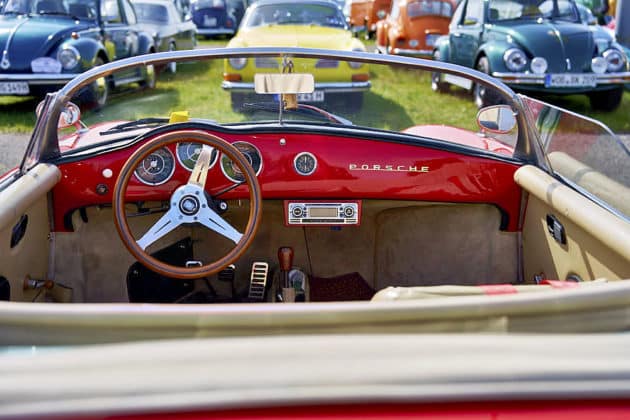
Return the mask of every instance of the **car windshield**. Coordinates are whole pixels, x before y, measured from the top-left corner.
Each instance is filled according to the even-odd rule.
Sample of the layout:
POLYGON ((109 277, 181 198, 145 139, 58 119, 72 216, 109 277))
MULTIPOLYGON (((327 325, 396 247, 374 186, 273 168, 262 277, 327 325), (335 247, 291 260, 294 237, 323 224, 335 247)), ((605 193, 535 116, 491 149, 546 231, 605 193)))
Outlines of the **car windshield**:
POLYGON ((337 8, 327 5, 303 3, 275 3, 273 4, 262 4, 252 9, 243 22, 243 28, 250 28, 268 25, 311 25, 341 28, 345 28, 345 20, 341 11, 337 8))
POLYGON ((451 17, 453 10, 451 3, 447 1, 431 0, 423 0, 407 3, 407 12, 410 18, 422 16, 433 15, 438 16, 451 17))
POLYGON ((522 0, 518 1, 508 0, 491 0, 489 3, 489 21, 498 21, 522 19, 538 19, 538 18, 576 22, 580 21, 579 16, 574 3, 568 0, 522 0))
POLYGON ((23 14, 60 15, 66 15, 77 18, 96 19, 96 0, 8 0, 4 5, 2 9, 2 13, 23 14))
POLYGON ((194 9, 214 8, 215 9, 224 9, 226 8, 226 4, 225 0, 199 0, 195 1, 192 1, 191 4, 194 9))
POLYGON ((166 7, 160 4, 148 3, 134 2, 134 7, 139 22, 164 23, 168 23, 168 11, 166 7))

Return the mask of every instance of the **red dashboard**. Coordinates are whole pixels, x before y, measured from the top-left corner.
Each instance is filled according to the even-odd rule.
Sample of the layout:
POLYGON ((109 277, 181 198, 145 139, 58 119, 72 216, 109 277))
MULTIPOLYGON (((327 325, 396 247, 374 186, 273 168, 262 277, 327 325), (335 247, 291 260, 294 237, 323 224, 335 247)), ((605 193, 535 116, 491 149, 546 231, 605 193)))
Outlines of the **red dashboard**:
MULTIPOLYGON (((260 164, 258 177, 264 199, 288 199, 297 200, 320 199, 355 200, 373 199, 414 200, 439 202, 488 203, 496 205, 507 217, 503 228, 509 231, 517 231, 521 194, 520 189, 513 180, 513 175, 520 165, 512 162, 423 146, 372 139, 346 137, 335 134, 299 132, 271 133, 236 130, 225 132, 205 129, 210 133, 218 136, 231 143, 249 144, 259 152, 260 164), (300 158, 308 155, 309 160, 314 158, 309 167, 303 168, 300 158)), ((81 207, 111 203, 114 185, 124 163, 135 150, 152 137, 148 137, 141 141, 131 142, 126 146, 79 158, 67 158, 59 164, 63 177, 54 190, 55 230, 60 231, 67 229, 63 222, 66 215, 81 207)), ((172 145, 168 147, 175 161, 167 179, 158 185, 148 185, 139 181, 138 173, 132 177, 127 190, 127 201, 152 201, 167 200, 174 189, 187 182, 191 172, 177 158, 177 149, 172 145)), ((207 175, 206 189, 211 195, 234 184, 227 176, 219 156, 207 175)), ((247 198, 246 186, 240 186, 223 195, 223 199, 247 198)), ((149 167, 156 164, 148 162, 149 167)))

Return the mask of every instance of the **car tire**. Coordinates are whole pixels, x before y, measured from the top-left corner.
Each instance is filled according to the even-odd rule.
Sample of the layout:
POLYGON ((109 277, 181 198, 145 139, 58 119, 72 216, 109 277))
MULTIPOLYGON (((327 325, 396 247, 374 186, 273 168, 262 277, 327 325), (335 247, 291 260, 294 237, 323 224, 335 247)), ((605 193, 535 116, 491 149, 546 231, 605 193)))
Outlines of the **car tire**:
MULTIPOLYGON (((450 85, 446 82, 440 81, 441 73, 437 72, 431 72, 431 89, 435 92, 441 93, 445 93, 449 91, 450 85)), ((433 54, 433 61, 441 61, 440 53, 436 50, 433 54)))
POLYGON ((618 108, 621 103, 624 89, 620 85, 620 87, 610 90, 598 91, 592 92, 588 95, 589 97, 591 107, 593 110, 604 111, 613 111, 618 108))
MULTIPOLYGON (((169 62, 166 66, 166 70, 168 73, 173 75, 176 74, 177 68, 177 64, 174 60, 173 62, 169 62)), ((170 42, 168 50, 169 52, 176 51, 176 45, 174 42, 170 42)))
MULTIPOLYGON (((111 81, 107 78, 102 78, 95 81, 87 87, 83 89, 76 95, 75 100, 83 107, 87 109, 98 109, 104 106, 107 102, 111 86, 111 81)), ((94 62, 94 67, 105 64, 105 62, 101 57, 97 57, 94 62)))
MULTIPOLYGON (((473 98, 476 105, 479 109, 492 105, 500 103, 499 99, 496 94, 490 90, 485 86, 475 83, 473 86, 473 98)), ((475 69, 483 73, 490 75, 491 71, 489 61, 487 57, 483 56, 479 58, 479 59, 475 67, 475 69)))

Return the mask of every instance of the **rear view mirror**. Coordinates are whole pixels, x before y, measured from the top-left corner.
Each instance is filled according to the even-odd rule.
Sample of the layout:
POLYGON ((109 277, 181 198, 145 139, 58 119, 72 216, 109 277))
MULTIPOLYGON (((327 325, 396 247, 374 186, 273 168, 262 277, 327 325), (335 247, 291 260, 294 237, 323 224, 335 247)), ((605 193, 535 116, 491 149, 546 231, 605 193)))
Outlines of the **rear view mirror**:
POLYGON ((493 105, 479 110, 477 117, 477 123, 481 129, 483 131, 502 134, 509 133, 516 125, 516 120, 513 110, 507 105, 493 105))
POLYGON ((259 73, 254 76, 255 92, 258 94, 288 94, 311 93, 314 91, 314 78, 312 74, 292 73, 276 74, 278 73, 265 74, 259 73))

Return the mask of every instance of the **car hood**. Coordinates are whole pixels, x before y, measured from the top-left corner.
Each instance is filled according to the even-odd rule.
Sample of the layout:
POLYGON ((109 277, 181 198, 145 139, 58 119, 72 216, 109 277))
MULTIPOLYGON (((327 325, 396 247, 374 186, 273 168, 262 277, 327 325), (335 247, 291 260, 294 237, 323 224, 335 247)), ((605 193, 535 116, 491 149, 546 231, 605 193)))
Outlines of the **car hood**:
POLYGON ((320 48, 325 48, 341 50, 347 50, 351 49, 353 37, 349 32, 342 29, 303 25, 269 25, 271 26, 258 27, 246 30, 239 31, 238 35, 230 44, 230 46, 247 47, 261 47, 265 46, 272 47, 284 46, 291 47, 320 48))
POLYGON ((535 56, 543 57, 547 60, 550 71, 563 72, 572 71, 576 72, 589 71, 591 61, 595 47, 594 35, 585 25, 572 23, 544 21, 540 23, 533 21, 529 23, 520 22, 514 25, 494 26, 491 32, 503 34, 507 38, 512 38, 514 42, 535 56))
POLYGON ((0 46, 7 51, 10 67, 4 71, 11 72, 30 71, 30 61, 37 57, 49 55, 62 39, 68 37, 70 33, 80 31, 90 27, 88 23, 76 21, 65 17, 57 18, 48 16, 44 17, 36 16, 28 17, 0 16, 0 46))

